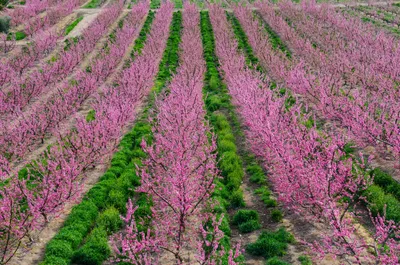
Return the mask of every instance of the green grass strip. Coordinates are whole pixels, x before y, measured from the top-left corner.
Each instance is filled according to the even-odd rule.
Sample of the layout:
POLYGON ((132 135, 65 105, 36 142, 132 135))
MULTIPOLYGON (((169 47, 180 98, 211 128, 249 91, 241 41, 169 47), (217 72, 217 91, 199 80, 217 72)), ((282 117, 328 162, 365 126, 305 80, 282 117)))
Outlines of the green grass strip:
POLYGON ((215 53, 215 43, 213 31, 209 15, 207 11, 202 11, 200 18, 204 58, 206 62, 206 71, 203 90, 205 106, 207 111, 207 118, 212 126, 213 131, 217 137, 218 167, 221 171, 223 179, 217 182, 213 198, 219 201, 220 205, 218 209, 214 209, 216 214, 224 214, 224 218, 220 229, 226 234, 221 244, 227 249, 231 249, 230 240, 231 232, 227 210, 232 207, 239 207, 244 206, 243 193, 240 187, 244 172, 241 159, 237 152, 233 130, 228 118, 231 118, 231 111, 232 107, 226 86, 223 82, 218 70, 218 59, 215 53))
POLYGON ((103 0, 92 0, 82 8, 86 8, 90 9, 99 7, 103 2, 103 0))
POLYGON ((238 42, 238 46, 239 50, 243 52, 245 55, 247 64, 254 67, 259 62, 258 58, 254 55, 253 50, 243 29, 240 25, 240 23, 236 17, 231 13, 226 11, 226 15, 228 19, 228 21, 230 21, 232 25, 233 31, 238 42))
POLYGON ((282 51, 289 59, 290 57, 291 59, 292 55, 289 49, 285 43, 281 40, 279 36, 270 26, 262 17, 257 11, 254 11, 256 16, 264 27, 269 37, 269 40, 271 44, 273 49, 278 49, 282 51))
POLYGON ((374 216, 379 215, 377 214, 383 215, 386 211, 386 219, 395 221, 397 224, 400 220, 400 201, 392 194, 388 193, 381 187, 375 184, 369 187, 365 192, 364 190, 364 195, 368 203, 368 206, 374 216))
POLYGON ((372 24, 376 27, 385 29, 389 31, 394 34, 397 38, 400 34, 400 30, 397 28, 387 24, 393 24, 394 22, 394 16, 391 14, 384 11, 378 10, 377 11, 378 14, 384 14, 383 18, 379 17, 375 18, 373 13, 371 14, 374 10, 375 9, 369 6, 358 6, 351 10, 346 10, 346 13, 347 12, 353 16, 357 16, 360 17, 363 22, 371 23, 372 24), (364 16, 366 15, 370 15, 373 17, 364 16), (361 13, 365 13, 365 15, 363 14, 361 13))
MULTIPOLYGON (((226 234, 221 244, 227 249, 231 248, 230 243, 231 229, 230 229, 228 209, 246 206, 243 199, 243 192, 240 187, 244 174, 243 161, 239 154, 235 136, 237 133, 234 128, 233 124, 238 124, 230 99, 226 85, 223 82, 218 69, 219 66, 218 59, 215 53, 215 41, 211 22, 207 10, 201 13, 201 31, 202 37, 204 58, 206 62, 207 70, 205 76, 203 92, 204 96, 204 100, 207 112, 207 117, 217 138, 218 168, 220 169, 223 179, 217 182, 213 198, 220 202, 220 207, 214 210, 216 214, 224 214, 224 218, 220 229, 226 234)), ((241 257, 242 261, 245 258, 241 257)))
POLYGON ((183 3, 182 0, 173 0, 173 2, 175 6, 175 8, 180 9, 184 8, 183 7, 183 3))
POLYGON ((143 160, 147 156, 140 146, 143 136, 147 143, 151 145, 152 137, 151 125, 148 120, 149 110, 153 108, 156 94, 160 93, 175 72, 179 62, 179 44, 181 40, 182 17, 181 12, 176 12, 173 16, 170 33, 160 66, 156 82, 148 102, 146 109, 132 131, 136 135, 131 143, 134 148, 130 156, 131 162, 126 166, 123 159, 117 159, 114 157, 112 161, 112 167, 108 170, 117 169, 116 173, 120 175, 116 182, 114 179, 114 185, 111 189, 108 196, 105 200, 106 207, 104 207, 94 223, 94 228, 87 237, 84 244, 74 252, 72 260, 74 264, 101 264, 110 256, 110 250, 108 244, 108 239, 111 234, 116 232, 122 228, 121 215, 125 214, 125 206, 129 198, 133 197, 137 199, 135 203, 139 207, 134 216, 139 220, 148 219, 151 215, 151 200, 143 193, 138 194, 133 191, 136 187, 140 185, 140 177, 135 174, 135 166, 141 166, 143 160))
MULTIPOLYGON (((251 182, 259 185, 261 187, 254 192, 259 195, 264 203, 268 208, 273 208, 271 212, 271 218, 276 222, 281 221, 283 216, 282 212, 277 208, 277 201, 271 198, 272 193, 267 184, 267 178, 264 171, 258 162, 255 156, 251 151, 247 150, 241 150, 241 154, 245 168, 251 182)), ((235 37, 238 43, 238 49, 243 53, 246 58, 246 62, 250 62, 250 66, 253 66, 259 62, 259 59, 254 55, 253 50, 250 44, 249 44, 247 36, 240 23, 233 13, 227 13, 228 18, 231 22, 235 35, 235 37)), ((245 142, 245 135, 241 127, 239 122, 235 122, 235 131, 238 131, 237 138, 242 138, 237 140, 237 142, 245 142)), ((256 69, 263 74, 264 70, 259 65, 256 69)), ((271 89, 275 88, 272 85, 271 89)))
POLYGON ((158 9, 160 7, 161 1, 162 0, 151 0, 150 4, 150 8, 153 9, 158 9))
POLYGON ((223 183, 226 187, 227 196, 222 196, 232 202, 236 200, 232 198, 237 196, 239 200, 237 206, 243 205, 242 194, 240 188, 244 172, 242 165, 242 161, 238 153, 231 123, 235 120, 232 106, 226 85, 223 82, 218 70, 218 59, 215 53, 215 44, 212 27, 208 13, 204 10, 201 14, 201 30, 204 53, 207 69, 204 81, 205 85, 203 89, 204 99, 207 112, 207 117, 210 121, 214 132, 218 137, 217 141, 218 155, 219 161, 218 165, 224 178, 223 183))
POLYGON ((379 168, 375 168, 371 173, 374 177, 374 183, 379 186, 386 192, 391 194, 394 196, 399 200, 400 200, 400 183, 393 178, 390 174, 379 168))
POLYGON ((21 31, 16 31, 18 32, 12 33, 13 32, 8 33, 7 38, 7 40, 12 40, 13 38, 17 41, 25 39, 27 35, 26 36, 25 32, 21 31))
POLYGON ((66 27, 65 31, 65 35, 68 35, 78 24, 78 23, 85 17, 81 16, 79 17, 74 21, 66 27))
POLYGON ((25 38, 26 38, 26 34, 24 32, 20 31, 19 31, 15 33, 15 39, 16 41, 21 40, 25 38))
MULTIPOLYGON (((217 137, 217 150, 220 161, 218 165, 224 178, 223 182, 218 185, 220 189, 215 195, 220 202, 225 206, 225 211, 229 208, 236 208, 245 207, 242 191, 240 187, 245 171, 246 170, 251 182, 261 185, 263 189, 263 199, 267 206, 276 208, 277 204, 275 200, 270 198, 271 192, 266 185, 266 177, 264 171, 258 164, 253 154, 248 151, 238 147, 238 143, 245 141, 245 136, 243 132, 234 107, 231 102, 227 87, 223 82, 218 70, 218 60, 215 53, 215 43, 212 30, 212 26, 207 12, 201 12, 201 18, 204 52, 207 68, 204 91, 207 111, 211 124, 217 137)), ((260 228, 257 211, 251 210, 239 210, 234 216, 233 225, 237 225, 239 230, 243 233, 250 232, 260 228), (244 219, 239 222, 238 217, 244 219)), ((236 36, 245 36, 244 32, 233 15, 227 14, 229 19, 236 28, 235 32, 236 36)), ((252 49, 248 46, 247 38, 240 41, 240 49, 248 55, 252 55, 252 49)), ((282 214, 279 209, 275 208, 272 211, 272 218, 278 222, 282 219, 282 214)), ((253 55, 253 59, 247 58, 249 62, 258 62, 253 55)), ((228 219, 225 229, 230 229, 228 219)))
POLYGON ((150 32, 152 23, 155 17, 155 12, 150 10, 147 18, 143 26, 141 32, 140 30, 139 36, 135 41, 135 43, 131 53, 131 57, 133 60, 135 56, 140 55, 143 48, 147 39, 148 33, 150 32))
POLYGON ((246 252, 247 252, 254 256, 260 256, 264 257, 267 261, 267 265, 277 264, 282 265, 287 265, 289 264, 277 258, 285 255, 288 248, 288 244, 295 242, 293 235, 288 232, 282 227, 275 231, 263 231, 259 236, 256 242, 248 244, 246 247, 246 252))

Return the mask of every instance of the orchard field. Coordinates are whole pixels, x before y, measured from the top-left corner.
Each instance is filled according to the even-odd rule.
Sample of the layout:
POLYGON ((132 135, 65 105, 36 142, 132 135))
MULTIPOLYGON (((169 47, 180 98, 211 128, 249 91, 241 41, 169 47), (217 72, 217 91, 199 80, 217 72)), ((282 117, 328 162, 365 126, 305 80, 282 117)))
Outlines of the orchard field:
POLYGON ((290 1, 218 0, 214 1, 150 0, 0 0, 0 265, 107 265, 114 264, 155 265, 159 264, 242 265, 310 265, 363 264, 400 265, 400 2, 290 1))

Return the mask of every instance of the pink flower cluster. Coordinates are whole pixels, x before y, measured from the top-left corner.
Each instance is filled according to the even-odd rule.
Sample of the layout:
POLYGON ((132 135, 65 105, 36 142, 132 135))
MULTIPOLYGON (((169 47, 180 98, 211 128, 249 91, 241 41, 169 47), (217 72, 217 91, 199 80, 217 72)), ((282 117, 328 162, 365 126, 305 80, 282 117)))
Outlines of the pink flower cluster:
MULTIPOLYGON (((22 74, 26 72, 29 68, 33 66, 36 61, 43 58, 49 54, 49 52, 55 48, 57 41, 59 37, 52 31, 48 31, 46 32, 42 32, 36 35, 36 37, 26 46, 17 51, 12 55, 5 59, 0 62, 0 83, 1 91, 6 91, 5 87, 8 87, 12 81, 16 80, 17 78, 21 78, 22 74)), ((7 53, 6 50, 10 50, 14 49, 15 42, 7 40, 7 34, 1 34, 2 42, 1 49, 7 53)))
POLYGON ((25 4, 17 7, 13 9, 7 9, 7 15, 11 17, 11 21, 13 26, 21 25, 29 25, 30 21, 33 17, 35 21, 35 19, 39 17, 40 13, 47 11, 51 12, 58 9, 63 9, 63 7, 67 7, 69 1, 61 0, 27 0, 25 4))
POLYGON ((23 31, 29 36, 33 36, 39 32, 44 31, 52 26, 56 25, 59 21, 73 12, 77 8, 87 1, 81 0, 74 0, 72 1, 67 1, 59 4, 51 8, 47 9, 47 10, 44 16, 38 15, 31 17, 27 20, 23 22, 24 27, 23 31))

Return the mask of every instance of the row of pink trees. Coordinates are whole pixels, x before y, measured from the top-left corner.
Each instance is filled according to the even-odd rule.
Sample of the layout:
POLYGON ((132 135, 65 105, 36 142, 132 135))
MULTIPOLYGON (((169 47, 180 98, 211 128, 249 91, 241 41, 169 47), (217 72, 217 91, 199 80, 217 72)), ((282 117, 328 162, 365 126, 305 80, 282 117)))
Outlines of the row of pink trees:
POLYGON ((393 17, 392 16, 389 20, 387 16, 385 15, 388 13, 378 8, 370 7, 352 7, 351 9, 357 12, 356 14, 366 16, 372 18, 377 21, 391 27, 394 27, 400 24, 400 18, 395 13, 393 17))
POLYGON ((11 39, 11 41, 8 37, 8 34, 4 33, 0 33, 0 53, 2 54, 6 54, 13 50, 16 46, 16 42, 15 39, 11 39))
POLYGON ((74 0, 70 1, 63 2, 58 5, 47 10, 45 16, 36 16, 24 22, 24 31, 27 35, 31 36, 35 35, 38 31, 43 31, 55 25, 65 17, 72 13, 75 9, 79 7, 87 1, 84 0, 74 0))
MULTIPOLYGON (((11 76, 11 82, 7 83, 5 88, 3 88, 0 94, 0 116, 5 116, 10 120, 14 119, 15 115, 19 115, 20 111, 34 98, 50 91, 53 85, 72 74, 74 70, 80 63, 95 47, 100 38, 107 32, 110 25, 118 18, 122 11, 123 7, 123 0, 118 2, 105 9, 87 29, 85 29, 78 41, 69 40, 70 46, 67 50, 64 50, 57 55, 54 61, 48 62, 42 61, 38 68, 28 75, 22 75, 17 73, 11 76)), ((30 62, 32 58, 24 57, 30 62)), ((23 61, 18 63, 24 63, 23 61)))
POLYGON ((124 20, 124 25, 113 33, 115 37, 107 42, 97 56, 90 63, 90 70, 79 70, 75 75, 73 81, 67 80, 58 85, 52 95, 44 99, 31 104, 30 108, 26 112, 20 113, 17 120, 8 124, 0 131, 0 141, 1 145, 0 152, 11 158, 21 158, 28 152, 33 145, 39 141, 43 141, 47 133, 60 129, 59 124, 70 115, 77 111, 88 97, 97 90, 115 70, 128 50, 133 40, 138 36, 149 7, 144 2, 134 6, 132 10, 124 20))
MULTIPOLYGON (((400 93, 396 90, 396 86, 395 82, 399 80, 400 69, 397 62, 400 60, 400 49, 396 46, 396 42, 393 37, 388 37, 381 30, 377 33, 367 32, 359 37, 355 37, 348 39, 336 29, 319 18, 307 15, 307 10, 317 10, 318 13, 335 13, 334 10, 317 7, 313 4, 304 5, 303 9, 299 10, 292 4, 288 2, 283 2, 280 6, 280 12, 283 16, 291 21, 291 25, 296 28, 296 32, 306 37, 315 44, 323 53, 327 53, 329 61, 335 61, 331 66, 330 71, 334 71, 335 67, 341 71, 347 86, 351 89, 355 89, 361 87, 370 91, 372 95, 377 97, 391 93, 396 100, 400 97, 400 93)), ((357 24, 352 26, 362 33, 362 29, 357 28, 357 24)), ((317 63, 318 58, 309 57, 317 63)), ((339 16, 343 21, 345 19, 339 16)))
POLYGON ((362 146, 366 144, 375 145, 381 145, 391 152, 396 159, 400 157, 400 131, 399 122, 400 118, 398 92, 394 87, 395 81, 376 72, 372 72, 368 75, 363 75, 364 71, 360 71, 353 66, 356 59, 350 62, 343 62, 352 58, 351 54, 359 54, 355 51, 344 52, 339 50, 335 53, 322 51, 314 48, 311 42, 307 39, 303 39, 294 29, 290 27, 284 19, 276 14, 272 5, 260 4, 259 12, 262 16, 281 37, 296 56, 300 57, 302 61, 286 74, 285 83, 292 91, 306 96, 313 102, 315 109, 327 119, 334 120, 347 129, 351 138, 362 146), (376 76, 375 80, 370 76, 376 76))
POLYGON ((24 32, 32 37, 34 35, 29 44, 25 46, 16 49, 15 40, 7 40, 7 34, 1 34, 0 52, 7 53, 14 51, 8 57, 3 59, 0 64, 0 75, 7 74, 7 79, 0 79, 0 86, 3 87, 17 77, 22 75, 22 73, 31 67, 36 61, 45 57, 56 46, 57 40, 63 37, 63 34, 59 34, 55 29, 48 29, 63 18, 70 14, 78 7, 83 4, 83 0, 75 0, 62 3, 48 10, 45 16, 35 16, 27 20, 24 32))
POLYGON ((263 28, 258 19, 253 16, 253 11, 248 8, 241 6, 236 6, 234 9, 234 14, 239 21, 247 37, 247 39, 252 49, 254 54, 258 59, 260 65, 267 74, 271 78, 280 85, 284 84, 289 72, 297 61, 293 57, 292 62, 283 51, 278 48, 274 49, 271 44, 269 37, 265 29, 263 28))
MULTIPOLYGON (((180 65, 169 86, 168 92, 156 101, 157 114, 155 118, 153 130, 154 140, 150 146, 143 142, 143 147, 148 156, 144 163, 145 167, 141 172, 142 185, 137 191, 148 193, 151 197, 153 202, 150 226, 147 231, 138 231, 134 214, 136 208, 130 200, 127 205, 128 210, 127 215, 123 219, 126 223, 126 229, 113 237, 117 259, 134 264, 158 264, 162 263, 185 264, 221 264, 221 260, 224 255, 220 250, 219 241, 224 237, 223 233, 219 228, 222 218, 217 218, 211 214, 212 204, 210 197, 214 189, 214 183, 218 175, 216 167, 215 140, 211 138, 211 144, 208 138, 210 131, 204 119, 205 115, 202 98, 202 91, 205 68, 202 51, 199 24, 199 13, 194 4, 185 3, 183 14, 183 28, 180 57, 180 65)), ((237 256, 238 252, 234 255, 232 250, 228 256, 229 264, 237 264, 234 260, 237 256)))
MULTIPOLYGON (((85 171, 95 165, 106 161, 115 149, 121 134, 121 128, 134 120, 136 110, 143 98, 151 89, 158 65, 167 41, 173 8, 171 4, 163 4, 157 14, 143 51, 143 56, 138 56, 133 64, 123 71, 116 80, 119 86, 106 88, 102 95, 98 95, 93 105, 94 114, 94 120, 87 122, 85 116, 77 117, 74 128, 67 132, 59 135, 57 143, 50 147, 48 151, 29 166, 27 174, 24 178, 8 177, 0 189, 0 264, 5 264, 10 260, 21 245, 33 233, 45 225, 46 219, 59 213, 66 202, 79 197, 85 177, 85 171), (134 79, 137 74, 140 78, 134 79)), ((8 173, 6 167, 0 168, 0 174, 8 173)))
MULTIPOLYGON (((0 62, 0 90, 4 90, 11 82, 17 78, 20 78, 22 74, 26 72, 29 68, 33 66, 35 62, 47 56, 51 50, 55 48, 57 43, 58 37, 56 33, 52 31, 45 31, 37 34, 35 38, 26 46, 22 47, 19 51, 15 51, 11 56, 11 54, 0 62)), ((1 48, 4 53, 6 49, 6 53, 11 50, 15 48, 15 42, 7 40, 7 35, 4 33, 1 37, 2 41, 1 48)))
POLYGON ((64 4, 69 1, 61 0, 27 0, 25 4, 20 6, 16 6, 15 8, 11 9, 7 9, 5 13, 13 19, 11 21, 13 26, 16 26, 27 23, 32 17, 36 17, 41 13, 45 11, 50 10, 51 8, 60 6, 64 4))
POLYGON ((400 58, 400 49, 396 38, 382 31, 378 31, 373 26, 364 23, 357 18, 351 17, 345 17, 324 5, 318 6, 312 1, 309 3, 303 3, 302 10, 309 15, 311 19, 317 18, 320 24, 324 24, 326 32, 336 32, 337 40, 332 40, 327 44, 341 47, 345 50, 353 50, 354 57, 357 58, 359 63, 370 63, 375 72, 382 73, 389 76, 395 80, 399 80, 399 67, 397 62, 400 58))
POLYGON ((370 184, 371 180, 363 174, 364 161, 359 162, 351 157, 346 157, 344 153, 345 140, 339 136, 330 136, 318 131, 313 125, 310 129, 305 125, 310 116, 303 113, 302 109, 308 106, 296 102, 292 107, 288 108, 285 104, 287 97, 281 97, 275 94, 262 79, 260 75, 247 68, 244 56, 238 52, 238 46, 222 9, 216 6, 210 6, 210 15, 215 34, 216 44, 216 53, 219 58, 224 77, 233 100, 247 128, 247 139, 252 149, 264 162, 270 173, 270 178, 276 191, 284 205, 312 222, 322 222, 327 227, 329 232, 316 242, 305 242, 321 257, 329 254, 343 259, 350 263, 363 264, 399 264, 398 256, 400 252, 400 247, 397 241, 400 236, 399 227, 392 221, 386 221, 384 217, 372 218, 375 228, 375 232, 370 240, 361 238, 357 233, 357 225, 353 222, 355 213, 348 211, 350 207, 355 207, 360 193, 370 184), (342 200, 347 197, 347 201, 342 200))

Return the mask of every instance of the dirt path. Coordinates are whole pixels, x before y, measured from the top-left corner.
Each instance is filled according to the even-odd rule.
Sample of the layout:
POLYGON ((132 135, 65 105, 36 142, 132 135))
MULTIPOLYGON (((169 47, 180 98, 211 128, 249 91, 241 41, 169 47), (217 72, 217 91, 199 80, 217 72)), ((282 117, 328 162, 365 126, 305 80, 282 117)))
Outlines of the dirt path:
POLYGON ((377 168, 377 167, 381 168, 389 173, 393 178, 399 182, 400 182, 400 171, 399 162, 394 159, 391 155, 386 152, 383 148, 379 147, 378 147, 369 146, 362 149, 362 152, 369 155, 373 155, 373 159, 371 161, 371 167, 373 168, 377 168))
MULTIPOLYGON (((77 25, 66 37, 67 38, 73 38, 81 35, 85 29, 89 27, 92 22, 96 19, 100 12, 96 13, 92 13, 83 15, 83 18, 77 25)), ((80 13, 76 13, 76 18, 80 17, 81 15, 80 13)))

